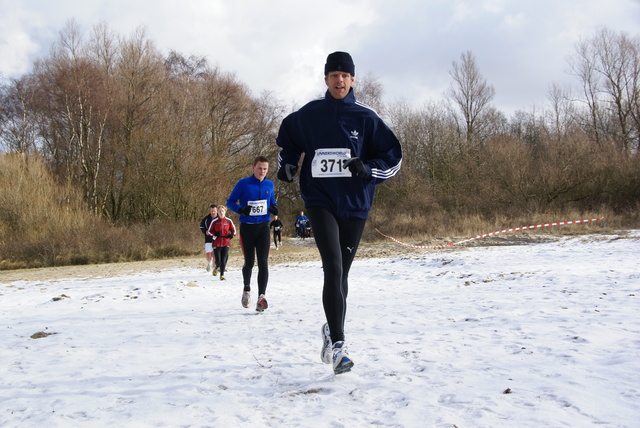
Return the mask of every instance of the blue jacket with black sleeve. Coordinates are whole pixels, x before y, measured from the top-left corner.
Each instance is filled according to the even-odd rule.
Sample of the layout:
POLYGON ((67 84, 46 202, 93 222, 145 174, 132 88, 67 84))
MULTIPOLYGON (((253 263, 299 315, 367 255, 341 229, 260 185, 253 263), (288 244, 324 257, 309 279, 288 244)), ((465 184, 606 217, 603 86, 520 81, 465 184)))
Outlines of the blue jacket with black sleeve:
POLYGON ((261 181, 252 175, 238 181, 227 200, 226 204, 228 208, 237 213, 239 209, 248 205, 252 206, 251 214, 247 216, 243 215, 238 216, 240 223, 245 223, 256 224, 270 221, 269 209, 277 204, 274 193, 274 185, 272 181, 265 178, 261 181))
POLYGON ((278 156, 278 167, 283 169, 284 165, 298 165, 303 152, 305 155, 300 171, 300 191, 306 207, 323 207, 338 217, 357 217, 366 219, 372 206, 376 185, 397 174, 401 166, 402 158, 401 143, 373 109, 357 101, 352 88, 348 95, 343 99, 334 99, 327 90, 325 97, 311 101, 297 111, 289 115, 283 120, 276 141, 281 150, 278 156), (347 160, 358 156, 364 163, 367 175, 363 178, 353 176, 344 165, 347 160))

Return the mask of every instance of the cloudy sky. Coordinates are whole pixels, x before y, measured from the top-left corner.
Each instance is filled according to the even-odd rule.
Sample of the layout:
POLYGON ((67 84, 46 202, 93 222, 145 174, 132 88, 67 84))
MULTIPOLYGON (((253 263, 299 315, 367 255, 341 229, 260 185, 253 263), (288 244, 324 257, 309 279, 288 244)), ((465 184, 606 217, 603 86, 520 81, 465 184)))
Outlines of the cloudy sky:
POLYGON ((149 37, 164 54, 173 49, 184 55, 203 56, 225 71, 234 72, 256 95, 269 90, 287 105, 298 106, 323 92, 323 66, 328 53, 338 50, 350 51, 356 64, 356 77, 371 73, 383 84, 385 101, 405 100, 415 106, 440 98, 451 82, 449 71, 464 51, 472 51, 481 73, 496 88, 495 107, 508 114, 518 109, 528 110, 545 105, 549 83, 578 83, 568 73, 567 56, 573 54, 576 41, 590 37, 603 26, 640 37, 640 0, 346 0, 342 1, 268 0, 0 0, 0 75, 13 78, 30 71, 34 60, 46 56, 69 19, 74 18, 86 36, 95 24, 105 21, 117 35, 128 36, 138 27, 144 27, 149 37))

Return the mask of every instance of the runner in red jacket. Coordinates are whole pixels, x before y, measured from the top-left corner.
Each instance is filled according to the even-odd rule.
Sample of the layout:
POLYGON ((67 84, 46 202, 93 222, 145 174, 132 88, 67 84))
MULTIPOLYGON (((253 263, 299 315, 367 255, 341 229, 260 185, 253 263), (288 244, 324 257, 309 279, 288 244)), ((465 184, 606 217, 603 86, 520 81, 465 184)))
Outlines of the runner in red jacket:
MULTIPOLYGON (((226 269, 226 265, 228 260, 230 241, 236 233, 236 230, 233 222, 230 218, 226 217, 226 207, 223 205, 219 205, 217 211, 218 215, 212 222, 207 233, 213 237, 213 243, 214 251, 220 263, 219 269, 220 275, 220 280, 225 280, 224 274, 226 269)), ((214 277, 218 273, 216 268, 213 272, 214 277)))

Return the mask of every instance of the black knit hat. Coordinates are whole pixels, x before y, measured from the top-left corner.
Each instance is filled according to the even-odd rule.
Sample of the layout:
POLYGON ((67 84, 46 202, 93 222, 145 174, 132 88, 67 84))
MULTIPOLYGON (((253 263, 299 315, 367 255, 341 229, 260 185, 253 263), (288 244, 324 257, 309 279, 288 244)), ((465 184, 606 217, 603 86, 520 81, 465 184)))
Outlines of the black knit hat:
POLYGON ((325 77, 330 71, 341 71, 350 73, 353 76, 355 76, 355 66, 353 62, 352 58, 349 53, 337 51, 328 55, 324 70, 325 77))

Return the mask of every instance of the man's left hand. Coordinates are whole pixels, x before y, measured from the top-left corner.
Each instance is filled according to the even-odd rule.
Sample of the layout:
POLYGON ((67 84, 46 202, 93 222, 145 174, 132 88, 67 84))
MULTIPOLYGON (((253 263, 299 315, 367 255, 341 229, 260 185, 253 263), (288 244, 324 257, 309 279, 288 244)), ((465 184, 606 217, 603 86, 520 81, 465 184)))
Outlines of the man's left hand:
POLYGON ((354 157, 345 162, 344 166, 348 168, 352 173, 354 175, 360 178, 366 178, 370 173, 370 168, 366 165, 363 162, 360 158, 354 157))

